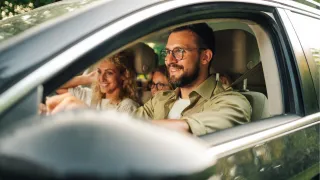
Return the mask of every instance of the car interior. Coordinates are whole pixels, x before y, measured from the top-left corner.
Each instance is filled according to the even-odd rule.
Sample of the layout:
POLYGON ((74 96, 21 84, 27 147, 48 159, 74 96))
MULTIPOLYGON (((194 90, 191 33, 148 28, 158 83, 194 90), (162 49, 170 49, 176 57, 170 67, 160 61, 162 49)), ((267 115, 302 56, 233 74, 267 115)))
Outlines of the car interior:
MULTIPOLYGON (((222 75, 226 75, 230 78, 232 87, 234 91, 238 91, 246 97, 252 106, 252 121, 260 120, 283 113, 281 97, 280 82, 277 69, 277 66, 273 60, 275 57, 270 40, 267 34, 259 25, 252 21, 235 19, 218 19, 202 21, 194 21, 197 22, 206 22, 212 27, 215 33, 216 42, 216 53, 211 64, 210 73, 217 76, 222 75), (272 107, 269 105, 270 99, 272 100, 272 107)), ((176 27, 185 24, 180 24, 148 35, 124 47, 133 50, 135 56, 133 65, 137 75, 143 76, 148 82, 147 76, 156 66, 164 64, 164 60, 160 58, 159 52, 159 48, 164 48, 169 34, 170 30, 176 27)), ((151 97, 151 92, 142 87, 141 83, 138 83, 138 94, 141 102, 145 104, 151 97)), ((84 74, 91 72, 94 68, 90 67, 84 71, 84 74)), ((187 24, 194 22, 188 22, 187 24)))

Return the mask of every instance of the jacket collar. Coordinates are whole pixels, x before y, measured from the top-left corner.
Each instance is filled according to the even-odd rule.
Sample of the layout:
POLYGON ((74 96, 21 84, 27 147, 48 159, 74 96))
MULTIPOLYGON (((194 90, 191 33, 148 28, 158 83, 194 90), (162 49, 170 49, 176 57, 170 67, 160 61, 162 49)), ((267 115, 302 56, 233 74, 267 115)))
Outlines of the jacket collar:
POLYGON ((216 83, 215 77, 216 76, 212 75, 210 76, 195 89, 194 92, 195 92, 201 96, 203 98, 207 100, 209 100, 214 94, 214 92, 213 92, 217 84, 216 83))
MULTIPOLYGON (((216 85, 215 76, 213 75, 211 75, 194 90, 190 93, 189 97, 191 100, 191 96, 195 96, 193 94, 195 93, 199 95, 203 98, 207 100, 209 100, 215 93, 213 92, 217 84, 216 85)), ((176 88, 173 92, 174 92, 175 98, 178 99, 180 95, 180 88, 176 88)))

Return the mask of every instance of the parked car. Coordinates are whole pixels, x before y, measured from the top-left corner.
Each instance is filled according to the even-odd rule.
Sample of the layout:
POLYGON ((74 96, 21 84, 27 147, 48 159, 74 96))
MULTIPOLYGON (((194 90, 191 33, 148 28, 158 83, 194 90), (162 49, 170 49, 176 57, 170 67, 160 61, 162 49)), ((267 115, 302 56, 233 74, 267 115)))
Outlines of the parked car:
MULTIPOLYGON (((164 179, 168 178, 193 179, 319 179, 319 124, 320 114, 319 110, 320 38, 320 16, 319 5, 310 2, 315 8, 292 1, 270 0, 205 0, 171 1, 145 0, 134 1, 86 0, 60 1, 33 11, 0 21, 0 175, 0 179, 44 179, 66 179, 70 178, 97 179, 117 178, 122 179, 164 179), (249 100, 253 109, 252 122, 199 137, 190 137, 149 125, 135 120, 131 120, 129 116, 113 114, 116 112, 72 111, 52 116, 38 116, 38 105, 64 83, 102 58, 125 48, 132 48, 143 55, 152 48, 164 46, 170 30, 174 27, 195 22, 206 22, 215 30, 217 53, 214 57, 212 72, 228 74, 232 80, 232 86, 249 100), (137 50, 133 47, 140 43, 147 45, 137 50)), ((137 74, 148 74, 154 66, 163 62, 150 58, 134 60, 137 74)))

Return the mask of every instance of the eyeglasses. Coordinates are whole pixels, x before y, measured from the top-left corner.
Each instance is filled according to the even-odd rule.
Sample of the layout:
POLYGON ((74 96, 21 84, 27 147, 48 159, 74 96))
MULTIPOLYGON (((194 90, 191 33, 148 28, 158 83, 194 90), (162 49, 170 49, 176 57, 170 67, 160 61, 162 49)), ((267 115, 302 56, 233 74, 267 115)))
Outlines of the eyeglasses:
POLYGON ((181 48, 177 47, 172 50, 166 49, 161 50, 160 53, 161 58, 165 59, 166 60, 165 58, 172 52, 172 56, 178 61, 182 60, 184 56, 184 53, 187 51, 198 50, 202 50, 206 48, 181 48))
POLYGON ((161 90, 165 87, 169 85, 167 84, 159 83, 155 83, 153 82, 149 84, 149 88, 153 89, 154 88, 155 88, 156 86, 157 90, 161 90))

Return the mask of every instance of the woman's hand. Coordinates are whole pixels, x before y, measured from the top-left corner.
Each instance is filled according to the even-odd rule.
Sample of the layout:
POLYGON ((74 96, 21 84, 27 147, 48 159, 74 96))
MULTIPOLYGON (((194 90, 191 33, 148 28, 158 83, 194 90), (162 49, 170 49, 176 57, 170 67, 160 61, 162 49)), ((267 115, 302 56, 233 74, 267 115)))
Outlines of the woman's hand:
POLYGON ((61 111, 75 109, 82 108, 86 108, 88 107, 84 102, 72 95, 68 93, 64 93, 66 94, 63 94, 51 97, 46 99, 47 110, 49 114, 54 114, 61 111))
POLYGON ((97 73, 98 74, 96 70, 91 72, 88 74, 83 76, 87 76, 85 77, 88 78, 88 82, 93 83, 95 80, 96 82, 97 77, 97 73))
POLYGON ((42 115, 46 115, 47 113, 47 108, 45 104, 41 103, 40 103, 38 107, 38 114, 42 115))
POLYGON ((73 78, 69 81, 63 85, 57 90, 56 89, 56 93, 60 94, 64 94, 64 93, 68 92, 68 88, 72 88, 76 87, 80 85, 90 85, 95 81, 96 81, 98 72, 96 70, 89 73, 89 74, 77 76, 73 78))

